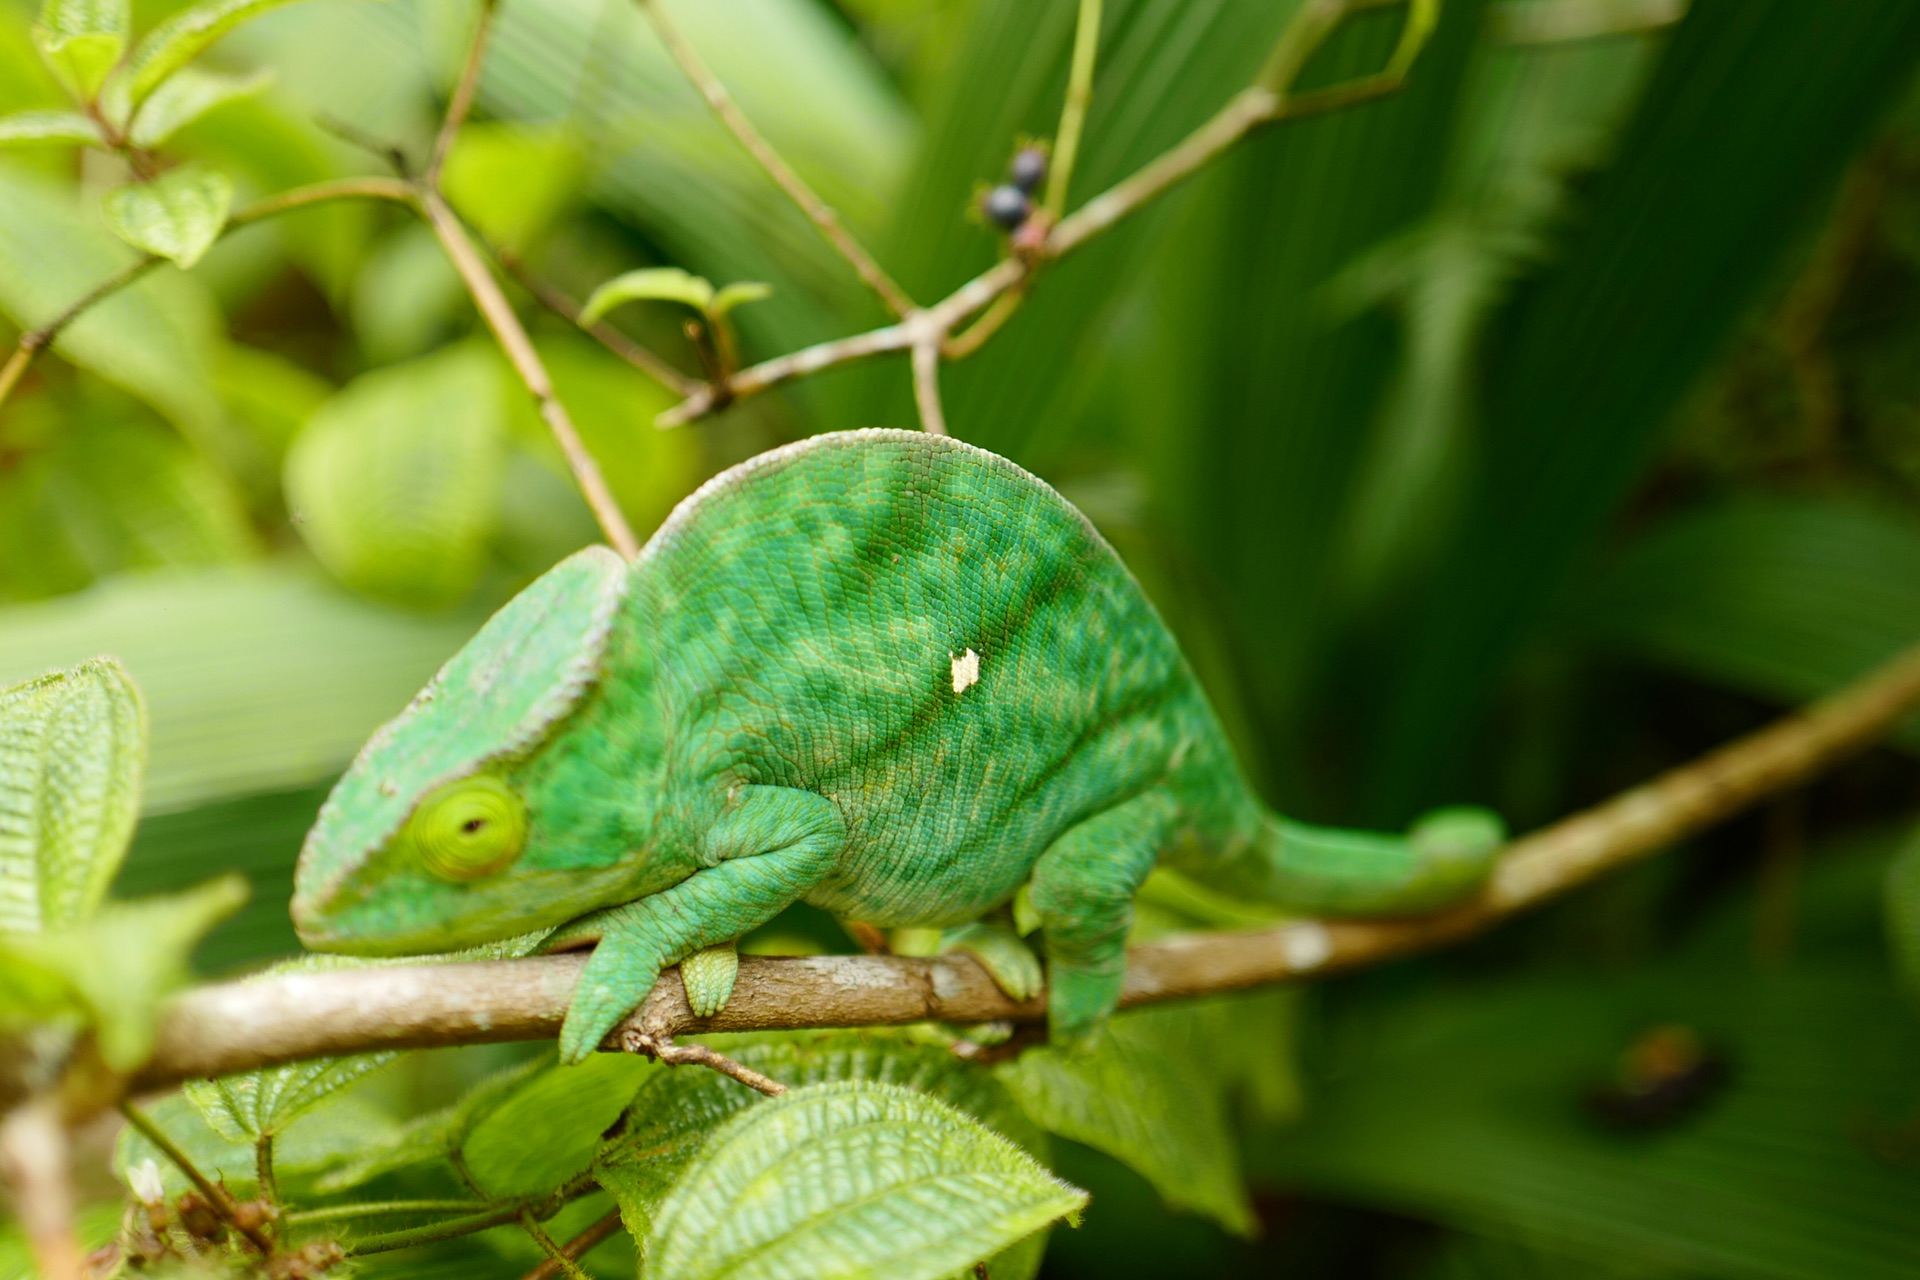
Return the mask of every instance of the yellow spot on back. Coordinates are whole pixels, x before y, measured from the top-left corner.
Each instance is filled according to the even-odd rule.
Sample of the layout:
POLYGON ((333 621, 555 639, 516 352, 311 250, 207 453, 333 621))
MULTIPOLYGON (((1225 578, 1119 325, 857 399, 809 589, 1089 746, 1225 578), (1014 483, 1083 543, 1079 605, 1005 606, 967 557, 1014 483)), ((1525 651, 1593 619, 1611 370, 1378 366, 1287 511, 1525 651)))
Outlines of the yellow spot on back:
POLYGON ((951 659, 952 690, 957 694, 979 682, 980 656, 969 647, 962 655, 951 659))

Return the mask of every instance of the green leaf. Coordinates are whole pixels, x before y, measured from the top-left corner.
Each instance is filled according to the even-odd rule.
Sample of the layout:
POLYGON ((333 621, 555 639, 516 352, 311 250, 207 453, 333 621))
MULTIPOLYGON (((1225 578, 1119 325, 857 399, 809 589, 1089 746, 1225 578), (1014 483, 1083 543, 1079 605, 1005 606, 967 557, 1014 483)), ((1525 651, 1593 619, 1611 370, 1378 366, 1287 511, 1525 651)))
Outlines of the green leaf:
POLYGON ((645 1252, 649 1274, 663 1280, 751 1279, 800 1274, 885 1275, 891 1280, 937 1280, 981 1260, 1085 1206, 1085 1194, 1059 1181, 1014 1144, 943 1102, 898 1086, 859 1081, 806 1086, 756 1104, 731 1118, 709 1138, 653 1221, 645 1252))
MULTIPOLYGON (((791 1087, 843 1081, 864 1081, 898 1085, 931 1095, 968 1114, 1045 1161, 1049 1140, 987 1069, 967 1063, 942 1044, 925 1043, 904 1032, 873 1030, 776 1037, 714 1037, 717 1046, 737 1061, 791 1087)), ((646 1079, 596 1161, 595 1178, 617 1196, 625 1223, 635 1238, 644 1238, 659 1207, 710 1134, 726 1118, 758 1101, 762 1095, 717 1072, 661 1071, 646 1079)), ((1042 1232, 994 1257, 989 1269, 996 1280, 1029 1280, 1038 1268, 1046 1241, 1042 1232)))
POLYGON ((706 309, 709 315, 716 317, 723 316, 740 305, 769 298, 773 293, 772 285, 756 282, 736 282, 722 287, 714 295, 706 309))
POLYGON ((147 742, 145 709, 134 681, 116 659, 100 658, 0 690, 0 843, 0 932, 29 932, 78 925, 94 913, 124 858, 138 812, 147 742))
POLYGON ((325 403, 311 418, 287 454, 285 491, 298 528, 321 562, 342 582, 369 596, 425 607, 455 604, 471 590, 485 564, 486 543, 496 520, 505 454, 504 416, 499 372, 491 356, 471 347, 462 347, 361 376, 325 403))
MULTIPOLYGON (((97 1037, 101 1055, 109 1067, 124 1074, 143 1064, 151 1050, 155 1019, 161 999, 191 979, 188 958, 203 934, 243 904, 248 888, 241 876, 224 876, 183 894, 108 905, 84 923, 38 933, 0 934, 0 990, 21 971, 37 976, 40 991, 54 981, 97 1037)), ((0 1024, 17 1031, 40 1021, 48 1011, 0 1002, 0 1024)))
POLYGON ((41 143, 105 146, 105 140, 99 128, 92 120, 78 113, 58 110, 31 110, 0 116, 0 147, 26 145, 41 143))
POLYGON ((32 34, 44 60, 66 87, 82 102, 91 102, 105 78, 119 59, 129 30, 129 0, 45 0, 32 34))
POLYGON ((551 1191, 592 1163, 604 1133, 627 1107, 644 1080, 657 1068, 645 1059, 625 1054, 596 1054, 577 1066, 552 1066, 519 1084, 509 1095, 484 1110, 470 1113, 458 1146, 464 1164, 483 1193, 500 1199, 551 1191))
MULTIPOLYGON (((1751 497, 1681 514, 1649 529, 1622 548, 1563 610, 1562 619, 1580 637, 1606 649, 1766 697, 1797 703, 1828 693, 1920 641, 1920 522, 1907 511, 1852 499, 1751 497)), ((1920 724, 1910 724, 1900 739, 1910 747, 1920 746, 1920 724)))
POLYGON ((154 94, 163 82, 234 27, 264 13, 292 2, 292 0, 205 0, 173 14, 153 30, 139 43, 128 61, 126 72, 129 106, 137 111, 150 95, 154 94))
POLYGON ((1911 992, 1920 993, 1920 838, 1910 838, 1889 865, 1885 895, 1886 909, 1886 927, 1890 948, 1898 970, 1911 992))
POLYGON ((224 174, 194 165, 183 165, 145 183, 130 184, 108 191, 101 202, 109 227, 127 243, 142 251, 171 259, 183 268, 192 266, 210 248, 224 227, 233 196, 232 181, 224 174))
POLYGON ((230 75, 187 67, 168 78, 141 106, 131 122, 130 137, 135 146, 149 149, 159 146, 180 129, 220 106, 257 93, 273 81, 273 72, 262 69, 246 75, 230 75))
POLYGON ((417 1117, 363 1147, 316 1179, 316 1189, 329 1194, 360 1185, 386 1173, 447 1160, 473 1127, 509 1099, 524 1085, 554 1068, 552 1057, 543 1057, 502 1070, 476 1084, 454 1103, 417 1117))
POLYGON ((453 206, 492 242, 520 254, 578 198, 586 170, 579 141, 570 126, 538 126, 517 122, 467 124, 460 131, 442 173, 442 187, 453 206))
POLYGON ((614 308, 629 302, 644 300, 677 301, 706 314, 714 302, 715 294, 710 282, 676 267, 640 269, 622 274, 596 288, 584 307, 581 318, 583 324, 599 320, 614 308))
MULTIPOLYGON (((400 1058, 397 1050, 356 1055, 316 1059, 189 1083, 182 1090, 216 1132, 232 1141, 248 1142, 282 1133, 292 1121, 333 1094, 400 1058)), ((382 963, 350 957, 313 955, 274 965, 252 979, 257 980, 294 973, 322 972, 371 967, 382 963)))
MULTIPOLYGON (((342 1163, 364 1147, 380 1145, 397 1127, 389 1114, 354 1093, 331 1098, 325 1106, 301 1116, 274 1140, 274 1168, 281 1185, 314 1179, 342 1163)), ((251 1141, 235 1141, 219 1133, 183 1094, 173 1094, 144 1109, 150 1119, 208 1175, 221 1181, 240 1198, 248 1198, 257 1191, 256 1149, 251 1141)), ((131 1169, 152 1160, 170 1197, 192 1189, 184 1176, 152 1144, 130 1126, 122 1130, 114 1150, 114 1171, 125 1183, 131 1169)))
POLYGON ((1107 1153, 1142 1174, 1171 1206, 1201 1212, 1234 1234, 1251 1235, 1256 1225, 1242 1179, 1228 1102, 1236 1065, 1222 1046, 1233 1044, 1240 1030, 1210 1002, 1143 1009, 1114 1018, 1101 1040, 1088 1051, 1064 1051, 1046 1047, 1029 1050, 1001 1069, 1001 1078, 1032 1117, 1049 1130, 1107 1153))
POLYGON ((478 615, 428 619, 358 601, 304 565, 283 562, 238 569, 132 577, 104 584, 89 593, 0 611, 0 681, 18 680, 102 646, 115 652, 135 676, 147 700, 152 737, 144 805, 149 813, 187 809, 206 801, 322 782, 336 776, 373 729, 393 716, 479 625, 478 615))

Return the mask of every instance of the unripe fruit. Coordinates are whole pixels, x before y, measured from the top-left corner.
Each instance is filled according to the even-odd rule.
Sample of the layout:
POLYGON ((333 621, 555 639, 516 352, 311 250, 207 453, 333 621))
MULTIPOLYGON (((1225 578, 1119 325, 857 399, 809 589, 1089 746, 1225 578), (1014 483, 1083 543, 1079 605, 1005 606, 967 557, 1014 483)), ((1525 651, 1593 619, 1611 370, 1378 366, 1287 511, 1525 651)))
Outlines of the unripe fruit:
POLYGON ((1022 149, 1015 154, 1009 166, 1009 172, 1012 184, 1028 194, 1033 193, 1046 178, 1048 164, 1047 155, 1044 149, 1030 146, 1022 149))
POLYGON ((981 208, 984 215, 993 222, 1009 230, 1015 229, 1025 222, 1032 210, 1027 194, 1015 185, 1003 184, 990 189, 981 200, 981 208))

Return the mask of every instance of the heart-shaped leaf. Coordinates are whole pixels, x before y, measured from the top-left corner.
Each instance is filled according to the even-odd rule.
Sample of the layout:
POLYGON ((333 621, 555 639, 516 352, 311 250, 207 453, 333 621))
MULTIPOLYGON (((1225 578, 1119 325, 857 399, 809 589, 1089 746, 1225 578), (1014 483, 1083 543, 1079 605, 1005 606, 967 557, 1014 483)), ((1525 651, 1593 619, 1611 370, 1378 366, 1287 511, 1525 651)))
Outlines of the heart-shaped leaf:
POLYGON ((30 932, 76 925, 92 915, 121 864, 138 814, 146 741, 145 709, 136 686, 115 658, 97 658, 66 672, 55 672, 0 691, 0 833, 0 932, 30 932))
POLYGON ((293 0, 207 0, 178 11, 146 35, 129 58, 125 79, 129 109, 136 109, 173 74, 234 27, 293 0))
POLYGON ((58 79, 79 99, 90 103, 123 51, 129 23, 129 0, 45 0, 33 29, 33 39, 45 62, 58 79))
POLYGON ((140 107, 132 122, 130 137, 136 146, 149 149, 159 146, 180 129, 212 110, 234 100, 253 95, 272 82, 271 71, 261 70, 245 75, 230 75, 187 67, 168 78, 140 107))
POLYGON ((102 203, 109 227, 126 242, 145 252, 171 259, 185 269, 199 260, 218 237, 226 221, 233 194, 232 182, 226 175, 192 164, 171 170, 149 182, 125 185, 107 192, 102 203))
POLYGON ((716 298, 711 282, 676 267, 643 269, 625 273, 599 286, 590 297, 582 312, 581 323, 591 323, 603 317, 614 308, 632 301, 651 300, 677 301, 706 314, 716 298))

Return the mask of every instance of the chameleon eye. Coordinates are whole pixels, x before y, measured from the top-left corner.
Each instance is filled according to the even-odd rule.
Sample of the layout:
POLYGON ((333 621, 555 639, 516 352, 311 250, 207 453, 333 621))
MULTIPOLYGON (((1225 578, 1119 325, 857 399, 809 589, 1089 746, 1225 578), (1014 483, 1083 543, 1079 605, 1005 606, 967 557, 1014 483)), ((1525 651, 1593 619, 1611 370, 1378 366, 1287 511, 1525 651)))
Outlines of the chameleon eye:
POLYGON ((451 782, 430 794, 419 806, 408 825, 409 836, 427 870, 440 878, 456 881, 473 880, 496 874, 511 864, 525 848, 528 831, 526 807, 517 794, 498 778, 482 775, 451 782))

